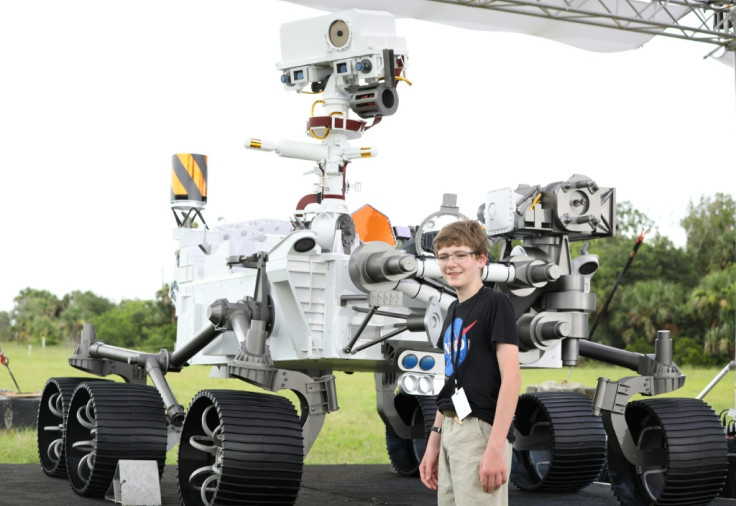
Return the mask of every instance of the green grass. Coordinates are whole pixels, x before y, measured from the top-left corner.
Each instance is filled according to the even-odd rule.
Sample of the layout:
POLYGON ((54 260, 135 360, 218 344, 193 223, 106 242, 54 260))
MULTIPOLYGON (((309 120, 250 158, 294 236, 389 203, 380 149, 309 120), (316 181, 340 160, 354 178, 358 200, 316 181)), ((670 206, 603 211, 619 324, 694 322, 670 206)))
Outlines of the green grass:
MULTIPOLYGON (((339 410, 326 416, 325 424, 306 461, 307 464, 380 464, 389 462, 385 449, 384 426, 376 412, 373 373, 336 373, 339 410)), ((48 377, 71 376, 90 376, 69 366, 67 360, 73 350, 65 347, 46 347, 34 346, 29 356, 28 346, 0 343, 4 352, 10 359, 10 368, 23 392, 41 392, 48 377)), ((632 371, 620 367, 597 365, 592 362, 580 367, 551 370, 522 370, 523 393, 528 385, 537 385, 546 380, 577 382, 589 387, 595 387, 598 376, 614 380, 633 375, 632 371)), ((202 389, 221 388, 240 390, 254 390, 250 386, 239 380, 209 378, 209 367, 191 366, 178 373, 168 373, 167 379, 179 402, 186 408, 195 394, 202 389)), ((38 463, 35 430, 0 430, 0 463, 38 463)), ((682 368, 688 379, 682 389, 666 395, 676 397, 694 397, 718 374, 718 369, 682 368)), ((717 412, 734 407, 734 373, 730 373, 704 398, 717 412)), ((6 368, 0 366, 0 390, 15 390, 14 385, 6 368)), ((177 447, 168 453, 167 464, 175 464, 177 447)), ((296 403, 291 393, 286 396, 296 403)))

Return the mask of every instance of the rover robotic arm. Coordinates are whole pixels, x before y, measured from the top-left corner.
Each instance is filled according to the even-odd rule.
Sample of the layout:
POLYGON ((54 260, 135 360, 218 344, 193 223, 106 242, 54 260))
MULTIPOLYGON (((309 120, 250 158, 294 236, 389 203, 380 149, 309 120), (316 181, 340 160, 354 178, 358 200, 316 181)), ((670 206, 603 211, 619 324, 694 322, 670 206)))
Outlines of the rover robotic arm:
POLYGON ((283 140, 272 142, 253 138, 246 142, 246 148, 277 152, 278 156, 307 160, 317 163, 312 172, 318 177, 317 191, 304 197, 297 205, 297 218, 304 218, 304 211, 309 204, 318 204, 313 219, 304 225, 317 232, 317 242, 323 249, 332 250, 335 246, 337 224, 347 212, 344 200, 348 189, 347 164, 354 159, 376 156, 377 151, 370 147, 352 148, 348 141, 360 138, 364 132, 376 124, 384 117, 395 113, 399 103, 396 87, 397 80, 402 80, 408 54, 405 39, 395 36, 395 20, 389 13, 355 10, 284 24, 281 30, 282 61, 278 66, 284 88, 301 93, 318 94, 306 123, 306 133, 313 142, 283 140), (352 111, 361 119, 349 118, 352 111))

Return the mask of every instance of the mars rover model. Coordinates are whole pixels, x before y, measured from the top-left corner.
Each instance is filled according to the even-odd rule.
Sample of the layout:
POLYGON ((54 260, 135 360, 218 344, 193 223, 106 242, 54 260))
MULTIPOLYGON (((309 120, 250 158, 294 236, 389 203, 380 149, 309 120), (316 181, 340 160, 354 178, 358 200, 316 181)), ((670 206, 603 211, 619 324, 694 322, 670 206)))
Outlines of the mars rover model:
MULTIPOLYGON (((39 416, 38 445, 43 470, 49 476, 68 477, 75 492, 83 497, 104 495, 121 460, 154 461, 161 474, 167 449, 178 443, 178 478, 182 504, 293 504, 301 487, 303 462, 329 414, 339 407, 334 371, 374 372, 378 415, 385 425, 389 458, 399 474, 416 475, 436 409, 434 396, 444 382, 444 354, 436 345, 446 310, 456 295, 443 281, 430 244, 443 223, 461 217, 453 195, 437 196, 439 206, 409 230, 391 226, 387 218, 368 205, 351 213, 347 204, 347 163, 374 155, 374 150, 349 145, 398 109, 398 92, 409 59, 404 39, 396 37, 393 18, 388 13, 353 10, 283 25, 281 79, 285 89, 319 94, 306 123, 307 142, 248 140, 245 147, 311 162, 318 189, 302 198, 290 220, 258 220, 208 227, 202 214, 207 202, 207 157, 183 153, 173 157, 172 202, 179 245, 171 291, 178 318, 176 349, 152 354, 110 346, 96 339, 94 327, 87 325, 69 365, 100 376, 119 375, 125 383, 83 378, 50 378, 44 390, 39 416), (293 391, 300 402, 296 408, 285 397, 263 392, 203 389, 184 407, 169 388, 165 374, 180 372, 186 364, 211 366, 217 375, 243 380, 268 392, 293 391)), ((573 257, 571 243, 612 236, 615 232, 616 191, 578 174, 564 181, 489 191, 477 214, 491 241, 502 243, 501 255, 484 270, 484 282, 510 296, 517 318, 523 367, 556 367, 575 365, 581 356, 632 369, 635 375, 617 380, 600 379, 594 399, 578 393, 548 392, 521 395, 516 414, 513 483, 522 490, 575 491, 597 480, 605 463, 614 493, 623 504, 705 504, 718 495, 727 474, 726 437, 712 408, 696 399, 655 398, 628 402, 635 395, 655 396, 682 387, 685 378, 674 363, 669 332, 659 331, 653 355, 631 353, 588 341, 588 314, 597 307, 588 283, 598 267, 598 258, 585 252, 573 257)))

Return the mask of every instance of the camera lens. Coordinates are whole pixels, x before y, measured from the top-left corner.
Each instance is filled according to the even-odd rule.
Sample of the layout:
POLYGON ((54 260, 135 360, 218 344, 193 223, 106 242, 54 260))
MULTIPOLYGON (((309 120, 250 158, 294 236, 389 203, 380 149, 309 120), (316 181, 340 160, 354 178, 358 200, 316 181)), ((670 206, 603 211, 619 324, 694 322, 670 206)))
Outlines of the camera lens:
POLYGON ((350 37, 350 31, 346 22, 342 20, 338 19, 331 24, 329 30, 329 40, 332 45, 337 48, 342 48, 348 44, 350 37))

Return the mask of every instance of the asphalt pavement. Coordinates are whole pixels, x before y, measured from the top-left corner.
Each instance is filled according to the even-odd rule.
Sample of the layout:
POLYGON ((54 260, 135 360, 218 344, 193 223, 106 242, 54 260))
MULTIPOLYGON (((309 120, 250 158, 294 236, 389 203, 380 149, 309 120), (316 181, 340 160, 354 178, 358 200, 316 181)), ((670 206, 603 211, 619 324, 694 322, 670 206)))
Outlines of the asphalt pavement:
MULTIPOLYGON (((415 506, 436 504, 435 494, 424 487, 419 479, 403 477, 396 474, 389 465, 311 465, 304 468, 301 490, 296 502, 296 506, 329 506, 342 504, 415 506)), ((91 506, 116 504, 112 500, 85 498, 76 495, 67 480, 47 477, 38 464, 0 464, 0 504, 11 506, 37 506, 41 504, 57 506, 91 506)), ((509 501, 512 506, 588 506, 592 504, 598 506, 619 505, 608 484, 594 483, 575 493, 563 494, 522 492, 511 486, 509 501)), ((166 466, 161 484, 161 505, 166 506, 180 505, 175 466, 166 466)), ((718 506, 736 506, 736 499, 717 498, 712 504, 718 506)))

